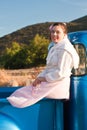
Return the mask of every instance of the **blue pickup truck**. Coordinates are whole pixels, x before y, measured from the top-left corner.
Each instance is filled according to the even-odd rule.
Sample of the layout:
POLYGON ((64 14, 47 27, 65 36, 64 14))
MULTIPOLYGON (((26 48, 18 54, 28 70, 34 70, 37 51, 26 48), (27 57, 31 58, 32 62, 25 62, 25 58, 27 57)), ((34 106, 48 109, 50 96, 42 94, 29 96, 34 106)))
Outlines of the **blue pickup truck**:
POLYGON ((72 72, 71 80, 70 93, 70 99, 68 100, 61 100, 47 99, 43 99, 37 103, 31 106, 24 108, 16 108, 10 105, 6 98, 8 96, 17 89, 20 87, 0 87, 0 130, 87 130, 87 85, 87 31, 76 31, 78 32, 73 32, 68 34, 69 38, 71 42, 74 46, 78 53, 80 58, 80 64, 78 69, 76 70, 73 69, 72 72))

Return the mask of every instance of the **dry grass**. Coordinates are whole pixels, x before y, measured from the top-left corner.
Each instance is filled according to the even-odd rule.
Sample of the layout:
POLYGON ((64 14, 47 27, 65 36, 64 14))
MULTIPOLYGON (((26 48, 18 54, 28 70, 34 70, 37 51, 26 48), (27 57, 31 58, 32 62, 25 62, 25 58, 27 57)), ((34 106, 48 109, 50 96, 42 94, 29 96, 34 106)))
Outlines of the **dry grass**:
POLYGON ((24 86, 28 86, 36 77, 44 68, 45 67, 35 67, 37 68, 26 69, 12 70, 7 70, 1 69, 0 72, 0 87, 5 87, 3 86, 7 87, 11 87, 24 86))

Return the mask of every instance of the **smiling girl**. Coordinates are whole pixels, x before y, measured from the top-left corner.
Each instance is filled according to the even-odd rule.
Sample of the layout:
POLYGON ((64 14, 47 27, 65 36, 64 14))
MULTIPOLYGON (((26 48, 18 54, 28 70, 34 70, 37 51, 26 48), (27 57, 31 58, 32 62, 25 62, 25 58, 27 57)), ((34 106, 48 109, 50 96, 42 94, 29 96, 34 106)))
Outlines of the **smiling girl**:
POLYGON ((67 28, 66 24, 61 22, 57 22, 50 26, 50 35, 53 45, 53 47, 51 47, 48 53, 48 55, 46 59, 46 67, 37 77, 31 85, 31 86, 21 88, 15 91, 11 96, 7 98, 10 103, 14 106, 19 107, 25 107, 33 104, 45 97, 49 98, 58 99, 69 99, 70 91, 69 93, 70 87, 70 81, 71 71, 74 66, 75 69, 78 68, 79 62, 79 58, 77 53, 73 46, 70 42, 67 36, 67 28))

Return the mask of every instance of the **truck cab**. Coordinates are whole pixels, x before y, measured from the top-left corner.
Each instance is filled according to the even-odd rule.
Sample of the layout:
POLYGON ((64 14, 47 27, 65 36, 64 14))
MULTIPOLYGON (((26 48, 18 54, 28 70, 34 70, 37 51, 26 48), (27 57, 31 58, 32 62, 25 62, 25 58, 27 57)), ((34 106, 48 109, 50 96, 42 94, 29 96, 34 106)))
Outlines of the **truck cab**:
POLYGON ((71 42, 75 48, 77 52, 79 55, 80 60, 79 67, 78 69, 73 69, 72 72, 71 80, 70 93, 70 97, 69 101, 68 101, 64 103, 65 123, 64 122, 65 126, 65 130, 87 130, 87 31, 76 31, 78 32, 73 32, 68 35, 71 42))

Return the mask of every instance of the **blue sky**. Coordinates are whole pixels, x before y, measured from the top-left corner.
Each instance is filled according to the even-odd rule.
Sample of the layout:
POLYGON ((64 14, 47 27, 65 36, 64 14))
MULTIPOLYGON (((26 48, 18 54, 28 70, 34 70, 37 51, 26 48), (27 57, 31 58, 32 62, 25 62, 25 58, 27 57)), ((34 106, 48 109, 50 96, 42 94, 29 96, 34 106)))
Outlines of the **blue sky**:
POLYGON ((64 22, 68 22, 84 16, 87 15, 87 0, 0 0, 0 37, 1 37, 5 35, 9 34, 20 29, 29 25, 37 24, 38 23, 51 22, 55 22, 59 21, 64 22))

